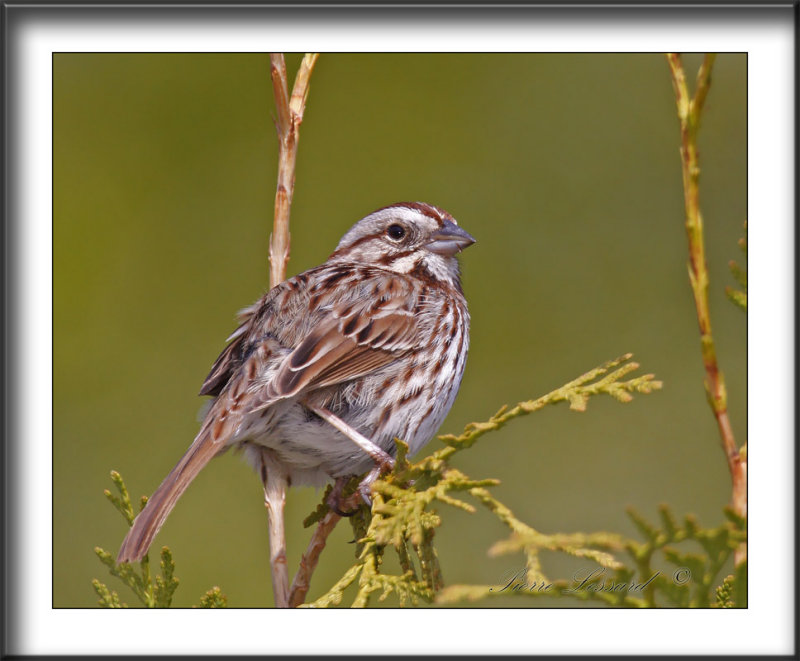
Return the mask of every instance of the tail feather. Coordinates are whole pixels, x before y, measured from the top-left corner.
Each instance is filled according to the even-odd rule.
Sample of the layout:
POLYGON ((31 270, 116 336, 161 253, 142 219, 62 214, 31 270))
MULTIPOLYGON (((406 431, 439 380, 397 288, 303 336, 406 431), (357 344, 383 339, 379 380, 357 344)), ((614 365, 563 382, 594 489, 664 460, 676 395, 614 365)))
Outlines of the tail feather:
POLYGON ((122 544, 117 559, 118 563, 139 561, 144 557, 157 534, 180 497, 192 481, 214 456, 225 448, 218 443, 213 442, 205 428, 199 435, 178 463, 170 472, 148 501, 145 507, 137 517, 122 544))

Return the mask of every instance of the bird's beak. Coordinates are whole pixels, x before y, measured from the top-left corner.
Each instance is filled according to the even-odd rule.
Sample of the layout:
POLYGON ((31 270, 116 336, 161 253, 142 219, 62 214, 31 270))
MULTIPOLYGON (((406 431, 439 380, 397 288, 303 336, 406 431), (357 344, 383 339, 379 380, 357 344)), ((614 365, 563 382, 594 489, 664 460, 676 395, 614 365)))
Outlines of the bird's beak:
POLYGON ((441 255, 452 256, 474 243, 476 240, 467 232, 451 221, 446 220, 441 228, 433 234, 425 247, 430 251, 441 255))

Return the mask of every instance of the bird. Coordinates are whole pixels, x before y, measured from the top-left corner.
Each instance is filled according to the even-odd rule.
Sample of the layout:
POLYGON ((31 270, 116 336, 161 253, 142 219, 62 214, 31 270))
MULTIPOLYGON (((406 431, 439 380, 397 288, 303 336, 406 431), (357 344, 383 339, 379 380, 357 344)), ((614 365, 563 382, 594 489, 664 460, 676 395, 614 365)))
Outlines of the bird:
POLYGON ((423 202, 401 202, 376 210, 352 225, 325 263, 282 281, 238 315, 239 324, 204 381, 199 394, 213 397, 193 443, 149 499, 132 524, 116 558, 119 563, 141 561, 181 495, 210 460, 231 448, 240 450, 266 481, 265 458, 279 463, 291 486, 321 486, 333 480, 339 494, 346 479, 367 473, 359 489, 368 503, 369 484, 392 465, 396 449, 395 439, 405 440, 412 456, 431 439, 452 407, 464 373, 469 346, 470 319, 456 255, 476 241, 446 210, 423 202))

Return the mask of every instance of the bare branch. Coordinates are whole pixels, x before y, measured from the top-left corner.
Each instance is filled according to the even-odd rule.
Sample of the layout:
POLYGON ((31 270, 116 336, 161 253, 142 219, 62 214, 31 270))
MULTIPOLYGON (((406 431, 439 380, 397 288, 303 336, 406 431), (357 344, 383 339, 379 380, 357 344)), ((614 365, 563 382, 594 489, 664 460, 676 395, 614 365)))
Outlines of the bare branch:
POLYGON ((265 505, 268 515, 270 550, 270 560, 275 606, 279 608, 285 608, 289 606, 289 592, 284 520, 284 510, 288 480, 288 476, 280 463, 274 458, 269 450, 262 448, 261 461, 261 475, 264 486, 265 505))
POLYGON ((290 235, 289 231, 290 211, 293 197, 297 151, 299 138, 299 128, 303 118, 309 87, 309 80, 319 54, 306 54, 297 73, 291 97, 289 97, 285 62, 282 54, 271 54, 271 75, 276 105, 276 125, 279 141, 279 157, 278 176, 274 210, 274 221, 269 250, 270 268, 270 286, 274 287, 285 279, 290 252, 290 235))
MULTIPOLYGON (((732 507, 738 515, 745 517, 747 508, 746 477, 746 463, 740 455, 734 436, 727 410, 727 399, 723 375, 719 369, 711 327, 708 300, 708 273, 704 246, 703 223, 699 202, 699 154, 697 146, 697 137, 702 109, 710 86, 711 72, 715 55, 707 54, 698 73, 696 90, 694 98, 690 97, 680 56, 676 53, 668 53, 666 57, 670 68, 676 101, 681 134, 681 156, 685 201, 685 224, 690 254, 689 277, 693 293, 701 338, 702 357, 706 375, 705 382, 710 404, 716 418, 723 449, 725 453, 732 479, 732 507)), ((737 566, 746 560, 746 547, 743 543, 734 555, 737 566)))
POLYGON ((317 565, 320 556, 326 544, 327 538, 338 523, 341 517, 333 511, 329 511, 320 521, 314 532, 306 550, 301 559, 299 567, 292 583, 289 595, 289 606, 295 608, 303 603, 309 589, 311 577, 317 565))
MULTIPOLYGON (((289 95, 285 59, 282 53, 271 53, 270 58, 272 83, 276 106, 276 126, 279 142, 278 176, 274 210, 274 220, 269 249, 270 271, 270 288, 285 280, 290 251, 290 213, 294 188, 296 160, 299 137, 299 128, 302 121, 309 88, 309 80, 319 54, 306 54, 297 73, 291 97, 289 95)), ((289 477, 280 464, 265 450, 262 454, 262 479, 264 483, 265 505, 269 514, 270 556, 275 603, 277 607, 288 607, 290 603, 284 522, 284 509, 289 477)), ((326 535, 322 538, 321 545, 313 562, 306 561, 305 589, 300 597, 300 604, 308 589, 308 584, 319 554, 324 546, 326 535)), ((300 574, 304 567, 301 561, 300 574)))

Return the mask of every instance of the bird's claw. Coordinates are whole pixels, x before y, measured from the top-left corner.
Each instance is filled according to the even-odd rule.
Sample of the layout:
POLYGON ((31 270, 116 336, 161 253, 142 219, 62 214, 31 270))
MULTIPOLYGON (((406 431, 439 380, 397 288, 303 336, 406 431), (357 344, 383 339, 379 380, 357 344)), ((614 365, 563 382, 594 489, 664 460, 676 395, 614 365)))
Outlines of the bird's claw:
POLYGON ((371 489, 371 483, 365 483, 365 481, 361 481, 363 482, 358 486, 357 491, 361 498, 368 508, 372 508, 371 489))
POLYGON ((350 517, 356 514, 359 508, 356 508, 351 511, 346 511, 342 509, 342 492, 349 478, 337 478, 331 491, 327 499, 327 504, 330 509, 338 515, 344 517, 350 517))

